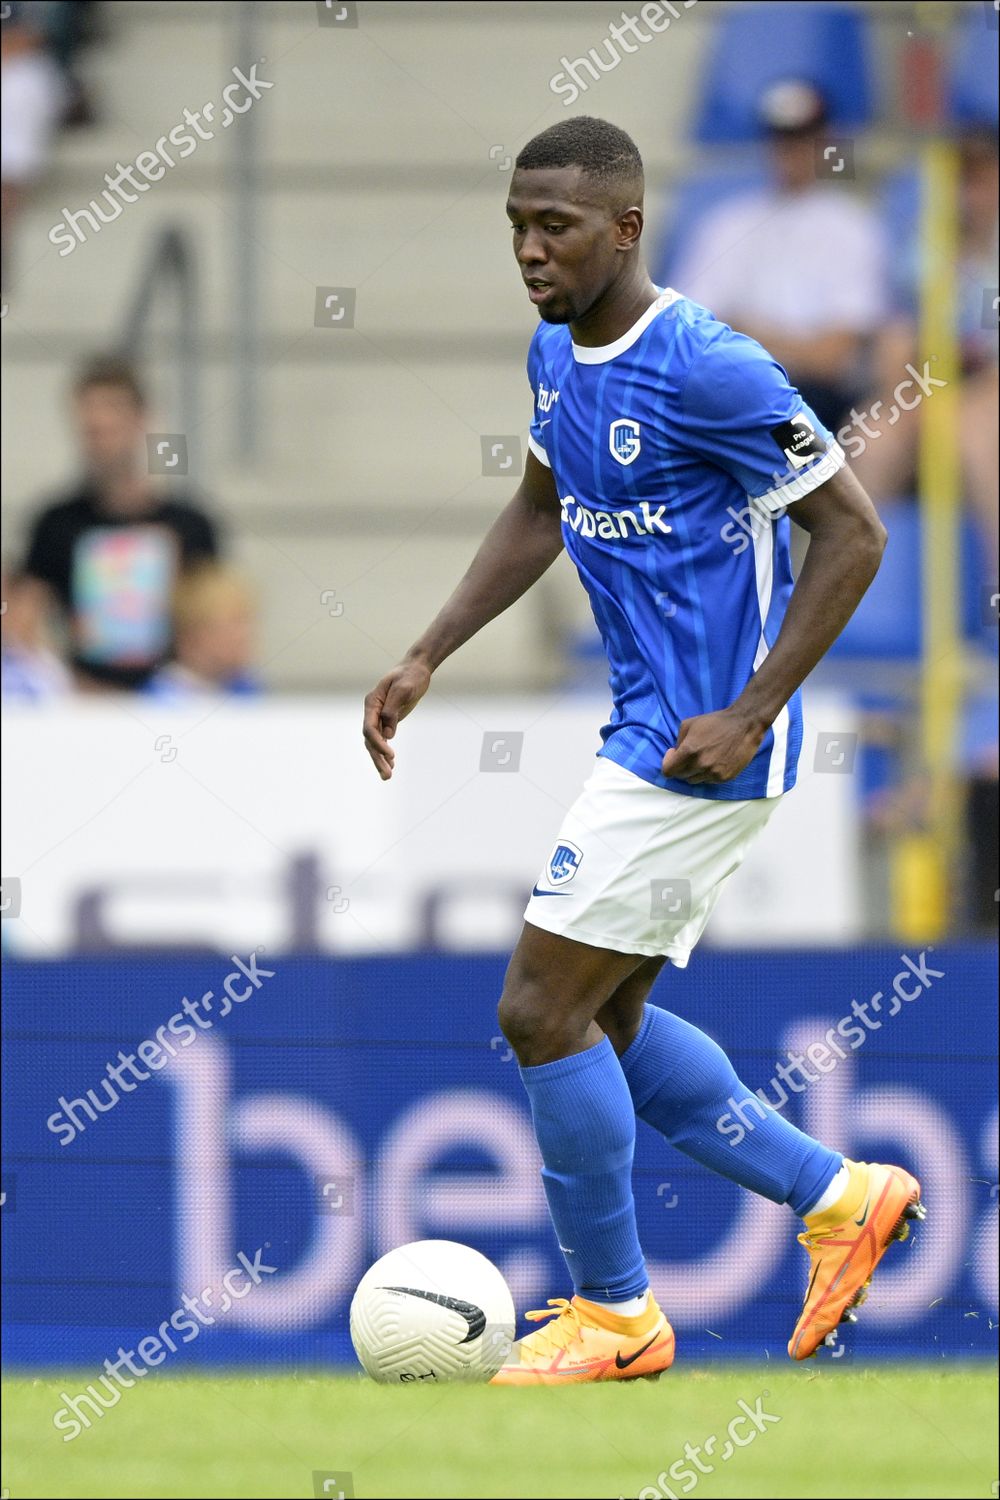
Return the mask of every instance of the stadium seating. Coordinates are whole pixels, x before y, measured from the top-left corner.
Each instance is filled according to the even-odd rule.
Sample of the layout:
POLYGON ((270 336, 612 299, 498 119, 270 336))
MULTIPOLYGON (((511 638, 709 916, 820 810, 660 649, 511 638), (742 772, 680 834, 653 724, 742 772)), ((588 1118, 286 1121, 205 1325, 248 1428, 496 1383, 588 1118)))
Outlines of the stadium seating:
POLYGON ((799 0, 778 0, 763 4, 741 4, 719 14, 717 28, 710 45, 700 99, 693 126, 693 139, 702 144, 727 144, 759 139, 758 102, 762 91, 770 84, 793 76, 812 82, 829 101, 833 128, 848 130, 870 125, 874 112, 867 25, 860 11, 837 5, 803 3, 799 0))
MULTIPOLYGON (((312 5, 237 6, 198 0, 108 6, 108 35, 87 61, 104 108, 97 126, 60 137, 52 173, 25 209, 4 322, 5 424, 3 486, 8 549, 19 551, 28 515, 74 464, 63 413, 68 375, 80 357, 118 337, 131 295, 159 228, 177 225, 193 237, 201 286, 202 420, 189 443, 193 476, 224 503, 227 531, 242 567, 261 585, 262 657, 275 687, 304 690, 368 686, 423 625, 451 588, 512 485, 482 473, 481 434, 518 434, 523 448, 530 404, 524 362, 535 318, 517 278, 503 208, 513 155, 528 135, 566 114, 549 84, 563 54, 581 57, 606 34, 607 19, 586 6, 539 5, 512 26, 508 7, 468 6, 456 27, 450 6, 362 6, 355 30, 322 29, 312 5), (106 171, 152 145, 189 110, 217 97, 242 55, 233 23, 245 8, 257 16, 259 73, 276 86, 224 134, 203 142, 119 218, 63 259, 46 239, 51 225, 101 192, 106 171), (245 297, 231 196, 243 130, 254 132, 259 156, 256 184, 260 391, 257 456, 249 463, 235 449, 237 398, 235 329, 245 297), (317 286, 357 287, 357 330, 335 332, 313 327, 317 286), (466 66, 470 45, 495 61, 488 86, 466 66), (335 587, 344 614, 332 621, 320 595, 335 587), (444 69, 452 84, 446 101, 434 84, 444 69)), ((583 102, 637 134, 647 158, 652 222, 681 159, 700 53, 712 24, 696 5, 664 35, 600 80, 583 102), (664 91, 662 51, 684 62, 664 91)), ((469 645, 441 675, 456 686, 542 687, 560 681, 564 665, 549 621, 588 607, 569 571, 557 565, 530 598, 469 645)), ((164 430, 175 430, 173 332, 163 299, 145 357, 164 430)))
MULTIPOLYGON (((904 499, 880 503, 880 513, 890 535, 880 570, 859 607, 830 652, 830 660, 859 659, 916 663, 920 655, 922 631, 921 608, 921 516, 914 500, 904 499)), ((990 638, 984 627, 982 611, 982 581, 987 575, 981 540, 967 516, 962 520, 960 551, 960 588, 963 635, 970 644, 985 645, 990 638)))
MULTIPOLYGON (((878 575, 850 621, 815 674, 816 682, 852 682, 858 710, 884 722, 903 723, 916 693, 923 629, 921 606, 922 530, 920 511, 914 499, 883 502, 879 508, 890 536, 878 575)), ((959 589, 965 645, 978 657, 980 687, 963 700, 958 730, 962 762, 969 765, 996 743, 996 696, 982 690, 996 671, 989 663, 996 650, 996 631, 986 625, 982 582, 987 572, 982 541, 968 517, 963 518, 960 537, 959 589)), ((860 793, 864 803, 896 783, 902 772, 898 748, 867 742, 860 766, 860 793)))
POLYGON ((954 39, 949 80, 949 113, 956 123, 963 126, 996 125, 998 118, 997 16, 996 8, 988 5, 962 7, 964 13, 954 39), (987 29, 992 21, 993 30, 987 29))

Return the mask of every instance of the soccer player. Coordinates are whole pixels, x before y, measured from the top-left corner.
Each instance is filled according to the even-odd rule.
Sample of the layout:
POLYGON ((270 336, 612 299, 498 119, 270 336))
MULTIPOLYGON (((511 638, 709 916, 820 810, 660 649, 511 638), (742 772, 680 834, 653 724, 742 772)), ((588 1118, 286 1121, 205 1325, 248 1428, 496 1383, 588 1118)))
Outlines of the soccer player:
POLYGON ((901 1168, 848 1161, 765 1106, 739 1079, 721 1047, 695 1026, 646 999, 664 961, 684 967, 728 878, 794 782, 803 729, 798 688, 847 623, 879 566, 885 531, 836 444, 764 349, 679 293, 652 285, 641 256, 643 169, 634 141, 608 122, 579 116, 538 134, 518 155, 507 204, 519 272, 542 319, 527 356, 535 406, 524 478, 440 615, 365 700, 365 744, 382 779, 392 776, 397 725, 422 699, 439 664, 534 584, 566 546, 587 590, 609 659, 613 709, 595 765, 532 892, 500 1000, 500 1026, 518 1057, 540 1151, 549 1210, 576 1294, 527 1317, 552 1320, 516 1344, 496 1383, 541 1384, 654 1376, 673 1362, 674 1334, 650 1291, 636 1226, 631 1177, 637 1115, 693 1159, 802 1216, 812 1274, 788 1353, 805 1359, 853 1313, 887 1247, 923 1214, 918 1181, 901 1168), (793 586, 785 508, 811 539, 793 586), (748 511, 753 523, 743 530, 728 518, 748 511), (732 1130, 734 1099, 744 1128, 732 1130))

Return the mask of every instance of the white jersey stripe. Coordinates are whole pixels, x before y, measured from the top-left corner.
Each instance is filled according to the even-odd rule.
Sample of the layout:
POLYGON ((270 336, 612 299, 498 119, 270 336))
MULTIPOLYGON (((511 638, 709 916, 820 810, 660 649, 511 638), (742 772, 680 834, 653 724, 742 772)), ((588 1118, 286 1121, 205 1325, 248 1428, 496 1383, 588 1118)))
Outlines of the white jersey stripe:
MULTIPOLYGON (((754 661, 755 673, 770 652, 765 635, 765 626, 770 610, 773 585, 773 563, 774 527, 766 512, 755 515, 751 528, 753 537, 756 583, 761 625, 761 631, 754 661)), ((768 798, 783 793, 787 760, 790 717, 787 704, 781 710, 772 727, 773 743, 769 764, 766 791, 768 798)))
POLYGON ((840 445, 833 441, 828 447, 826 453, 800 474, 791 477, 762 495, 753 499, 752 503, 763 507, 770 512, 777 513, 811 493, 822 484, 826 482, 846 464, 846 457, 840 445))

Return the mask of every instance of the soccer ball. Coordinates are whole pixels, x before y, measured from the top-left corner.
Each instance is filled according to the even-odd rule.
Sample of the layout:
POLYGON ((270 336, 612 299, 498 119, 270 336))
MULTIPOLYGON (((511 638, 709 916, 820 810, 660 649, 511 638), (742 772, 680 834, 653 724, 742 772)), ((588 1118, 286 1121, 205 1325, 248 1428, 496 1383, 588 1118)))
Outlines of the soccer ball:
POLYGON ((355 1351, 366 1372, 379 1383, 488 1382, 503 1364, 511 1348, 516 1316, 511 1293, 500 1271, 486 1257, 468 1246, 444 1240, 424 1240, 394 1249, 371 1266, 358 1285, 350 1308, 350 1330, 355 1351))

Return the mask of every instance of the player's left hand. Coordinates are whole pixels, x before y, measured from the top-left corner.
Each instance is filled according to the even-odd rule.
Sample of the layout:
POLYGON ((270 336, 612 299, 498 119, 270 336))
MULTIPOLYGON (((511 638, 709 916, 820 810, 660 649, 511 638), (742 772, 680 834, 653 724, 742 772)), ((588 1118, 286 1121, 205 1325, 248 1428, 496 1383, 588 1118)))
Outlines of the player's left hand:
POLYGON ((668 778, 684 780, 692 784, 720 783, 732 780, 744 770, 758 750, 766 729, 758 720, 752 720, 734 705, 726 709, 687 719, 681 723, 676 745, 667 751, 662 763, 663 774, 668 778))

